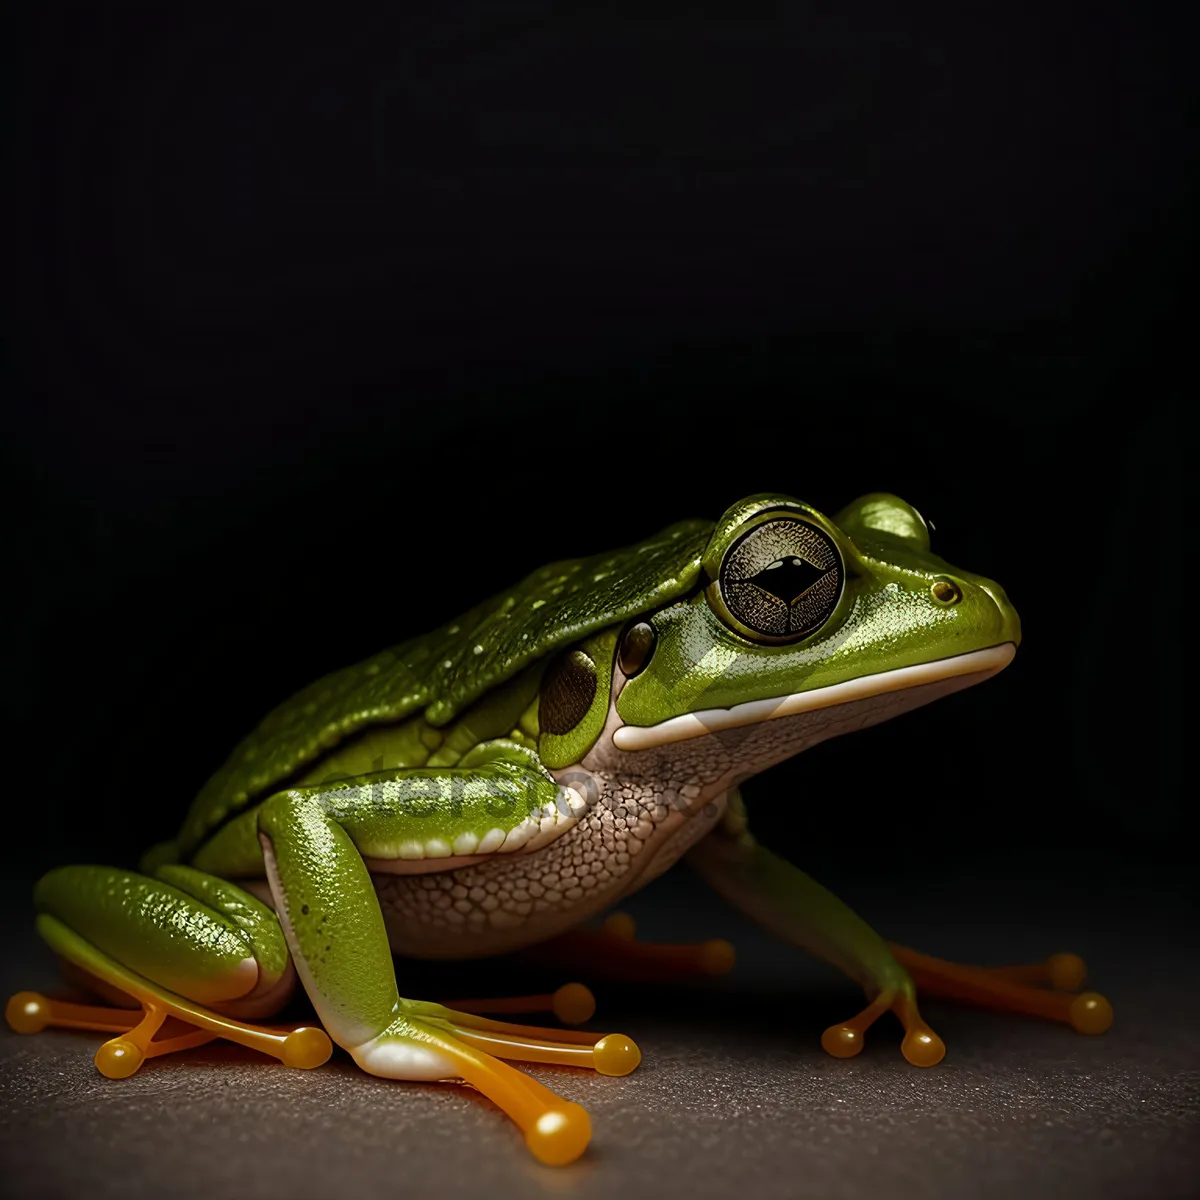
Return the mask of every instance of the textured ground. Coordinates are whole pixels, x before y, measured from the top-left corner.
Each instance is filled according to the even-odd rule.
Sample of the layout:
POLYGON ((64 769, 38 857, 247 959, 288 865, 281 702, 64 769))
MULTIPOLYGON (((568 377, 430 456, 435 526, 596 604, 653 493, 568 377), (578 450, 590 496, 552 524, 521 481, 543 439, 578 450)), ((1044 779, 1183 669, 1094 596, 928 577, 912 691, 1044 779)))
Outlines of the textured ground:
MULTIPOLYGON (((645 1195, 879 1197, 1192 1196, 1200 1176, 1200 1036, 1194 1024, 1198 974, 1185 921, 1193 897, 1173 875, 1087 871, 1107 882, 1101 895, 1074 887, 1057 872, 1025 873, 1007 884, 1023 898, 1018 910, 998 900, 997 876, 969 875, 915 895, 910 884, 858 888, 851 900, 892 936, 935 953, 983 961, 1020 961, 1053 949, 1077 949, 1090 961, 1094 986, 1113 1000, 1118 1024, 1103 1038, 1082 1038, 1063 1028, 928 1003, 925 1013, 950 1047, 943 1065, 923 1072, 900 1059, 896 1027, 878 1028, 859 1060, 831 1061, 817 1047, 820 1029, 852 1011, 857 997, 836 976, 741 924, 687 876, 665 879, 636 899, 642 934, 727 935, 738 943, 741 958, 734 976, 709 991, 599 989, 603 1024, 633 1034, 646 1053, 642 1068, 624 1080, 548 1068, 534 1073, 591 1111, 596 1136, 584 1160, 562 1171, 540 1168, 529 1158, 512 1127, 475 1093, 443 1085, 399 1085, 360 1075, 343 1056, 314 1072, 290 1071, 233 1047, 216 1045, 148 1064, 129 1081, 107 1082, 90 1064, 99 1036, 57 1032, 27 1038, 0 1032, 4 1189, 6 1196, 266 1196, 645 1195)), ((6 989, 53 986, 54 966, 35 940, 18 935, 2 974, 6 989)), ((20 912, 24 881, 11 881, 10 911, 20 912)))

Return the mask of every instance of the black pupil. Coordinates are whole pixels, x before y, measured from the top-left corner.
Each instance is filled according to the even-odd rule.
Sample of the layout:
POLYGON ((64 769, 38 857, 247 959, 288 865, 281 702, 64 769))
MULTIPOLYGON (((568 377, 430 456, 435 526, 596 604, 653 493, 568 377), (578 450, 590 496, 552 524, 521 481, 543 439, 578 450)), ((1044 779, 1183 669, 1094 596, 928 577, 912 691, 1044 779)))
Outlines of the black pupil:
POLYGON ((723 556, 719 577, 719 595, 729 616, 741 627, 739 631, 779 640, 795 640, 822 626, 835 610, 842 588, 841 558, 829 538, 811 524, 784 516, 757 524, 736 540, 723 556))
POLYGON ((774 561, 746 581, 774 596, 789 606, 800 596, 825 575, 825 571, 796 556, 790 556, 774 561))

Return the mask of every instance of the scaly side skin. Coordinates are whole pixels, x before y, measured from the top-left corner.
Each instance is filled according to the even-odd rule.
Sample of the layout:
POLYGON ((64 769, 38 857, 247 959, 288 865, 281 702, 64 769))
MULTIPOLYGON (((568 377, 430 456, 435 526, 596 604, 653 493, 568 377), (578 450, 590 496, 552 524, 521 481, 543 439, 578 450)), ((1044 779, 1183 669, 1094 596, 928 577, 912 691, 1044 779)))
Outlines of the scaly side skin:
POLYGON ((889 1009, 902 1019, 908 1061, 931 1066, 945 1049, 918 1014, 910 963, 927 989, 1050 1016, 1096 1032, 1109 1019, 1099 997, 1065 997, 891 948, 839 900, 750 837, 737 788, 749 776, 825 738, 885 719, 992 675, 1009 661, 1020 637, 1016 614, 996 583, 951 567, 931 553, 925 521, 899 498, 873 493, 830 519, 788 496, 753 496, 732 506, 716 525, 687 521, 630 550, 552 565, 445 627, 319 682, 271 714, 200 793, 177 842, 149 852, 139 873, 104 867, 64 867, 45 876, 34 895, 43 937, 105 993, 132 997, 145 1010, 142 1019, 20 995, 9 1004, 9 1023, 28 1032, 53 1022, 121 1032, 96 1057, 107 1075, 128 1075, 147 1057, 220 1035, 305 1067, 325 1061, 329 1043, 318 1029, 277 1030, 246 1023, 278 1011, 298 976, 326 1030, 368 1072, 401 1079, 465 1079, 490 1096, 517 1122, 538 1159, 557 1165, 579 1156, 591 1136, 587 1115, 500 1059, 567 1063, 623 1075, 640 1057, 629 1039, 511 1025, 399 995, 393 955, 482 956, 559 938, 687 854, 718 890, 781 937, 833 962, 864 987, 868 1007, 821 1039, 833 1055, 857 1053, 869 1023, 889 1009), (154 1040, 168 1015, 188 1021, 192 1033, 154 1040))

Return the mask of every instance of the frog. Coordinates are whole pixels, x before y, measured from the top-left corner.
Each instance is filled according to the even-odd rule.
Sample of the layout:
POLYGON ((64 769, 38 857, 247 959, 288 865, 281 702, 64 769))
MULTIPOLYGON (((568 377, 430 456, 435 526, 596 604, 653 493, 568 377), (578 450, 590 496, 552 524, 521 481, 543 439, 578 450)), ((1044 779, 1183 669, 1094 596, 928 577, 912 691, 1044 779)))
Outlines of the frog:
MULTIPOLYGON (((830 516, 787 493, 759 493, 734 502, 717 521, 687 519, 625 549, 551 563, 436 629, 320 679, 271 711, 198 792, 175 839, 149 849, 135 869, 80 864, 52 869, 35 886, 36 929, 69 970, 114 1007, 77 1004, 24 991, 8 1002, 8 1023, 20 1033, 57 1025, 113 1032, 94 1057, 103 1075, 127 1079, 146 1059, 224 1037, 306 1070, 324 1064, 337 1044, 364 1072, 396 1080, 468 1083, 510 1116, 539 1162, 563 1166, 582 1155, 593 1133, 587 1112, 511 1062, 566 1064, 620 1077, 638 1067, 642 1051, 628 1035, 583 1030, 595 1001, 578 983, 540 999, 568 1028, 519 1024, 497 1018, 531 1010, 500 1001, 445 1003, 403 995, 404 964, 422 959, 484 959, 583 939, 583 962, 620 964, 622 951, 652 963, 660 950, 605 913, 683 859, 721 895, 779 939, 832 964, 863 989, 865 1007, 821 1035, 822 1048, 840 1059, 860 1053, 869 1027, 886 1012, 900 1018, 903 1056, 917 1068, 938 1064, 946 1046, 920 1014, 917 995, 952 999, 1054 1019, 1087 1034, 1106 1030, 1112 1007, 1099 993, 1081 991, 1083 963, 1062 953, 1030 966, 987 969, 947 962, 893 944, 799 867, 754 839, 740 790, 746 782, 825 740, 874 725, 991 678, 1011 664, 1021 640, 1020 618, 1001 585, 935 555, 928 521, 896 494, 867 493, 830 516), (296 991, 306 992, 317 1021, 270 1025, 296 991)), ((727 971, 733 950, 719 940, 695 947, 690 963, 727 971)))

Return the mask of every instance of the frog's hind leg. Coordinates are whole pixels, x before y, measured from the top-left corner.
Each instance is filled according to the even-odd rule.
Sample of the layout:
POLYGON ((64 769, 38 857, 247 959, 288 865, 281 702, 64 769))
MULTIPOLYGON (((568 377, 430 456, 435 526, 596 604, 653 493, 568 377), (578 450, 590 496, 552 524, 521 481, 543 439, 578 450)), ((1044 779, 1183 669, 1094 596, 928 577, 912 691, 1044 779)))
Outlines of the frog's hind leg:
POLYGON ((294 975, 278 923, 267 907, 232 884, 181 866, 163 866, 155 878, 104 867, 70 867, 51 872, 40 881, 35 893, 39 933, 62 958, 79 971, 103 994, 133 1000, 142 1010, 70 1004, 23 992, 11 999, 6 1012, 10 1025, 19 1032, 35 1032, 49 1024, 118 1033, 96 1053, 97 1069, 114 1079, 131 1075, 146 1058, 194 1047, 220 1036, 271 1054, 292 1066, 315 1066, 327 1059, 332 1045, 320 1029, 274 1030, 247 1024, 238 1017, 276 1011, 294 986, 294 975))
MULTIPOLYGON (((587 1112, 503 1061, 507 1059, 590 1068, 603 1074, 622 1075, 635 1067, 641 1055, 628 1038, 514 1025, 430 1003, 405 999, 399 993, 386 928, 372 881, 356 841, 400 840, 412 836, 414 817, 389 801, 382 788, 343 787, 296 789, 271 796, 259 810, 259 830, 272 896, 300 978, 326 1029, 364 1071, 386 1078, 417 1081, 462 1080, 480 1090, 518 1125, 532 1153, 544 1163, 560 1165, 578 1158, 591 1139, 587 1112)), ((401 787, 412 777, 396 775, 401 787)))
POLYGON ((1056 954, 1041 963, 1024 966, 991 968, 965 966, 931 957, 894 944, 888 944, 893 956, 909 973, 923 994, 1002 1011, 1014 1012, 1067 1024, 1079 1033, 1095 1035, 1105 1032, 1112 1024, 1113 1012, 1108 1000, 1097 992, 1077 992, 1086 975, 1086 969, 1081 959, 1071 954, 1056 954))

